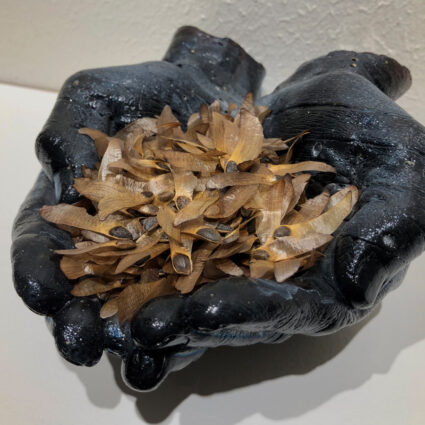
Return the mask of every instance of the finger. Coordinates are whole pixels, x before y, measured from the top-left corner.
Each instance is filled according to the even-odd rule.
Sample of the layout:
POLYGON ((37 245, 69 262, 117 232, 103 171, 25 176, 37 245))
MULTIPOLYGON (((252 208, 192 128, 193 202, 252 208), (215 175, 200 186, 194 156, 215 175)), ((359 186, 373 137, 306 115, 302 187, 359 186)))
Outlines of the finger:
MULTIPOLYGON (((138 313, 132 323, 133 338, 146 349, 172 347, 176 342, 180 344, 184 341, 187 347, 212 347, 220 345, 246 345, 261 342, 275 343, 281 342, 298 333, 309 335, 328 334, 360 320, 372 311, 373 307, 366 309, 354 309, 341 292, 335 280, 334 256, 329 255, 312 269, 298 278, 282 284, 270 281, 234 278, 227 279, 203 286, 194 293, 183 297, 175 296, 154 300, 138 313), (164 303, 167 299, 175 303, 174 310, 168 315, 164 313, 164 303)), ((399 286, 407 270, 406 265, 386 280, 379 293, 376 301, 380 301, 387 292, 399 286)))
MULTIPOLYGON (((310 133, 294 146, 293 161, 313 160, 323 161, 335 166, 337 171, 336 178, 340 183, 349 183, 357 185, 360 189, 372 180, 369 176, 376 171, 376 164, 387 164, 384 173, 388 176, 416 163, 415 173, 423 162, 421 144, 424 138, 424 129, 385 94, 366 79, 345 71, 320 68, 320 59, 318 65, 314 67, 315 61, 311 62, 310 74, 317 70, 317 76, 304 75, 290 80, 268 97, 261 100, 271 108, 273 112, 264 122, 264 132, 267 137, 280 137, 284 139, 307 129, 310 133)), ((397 64, 394 74, 401 73, 404 68, 397 64)))
POLYGON ((178 29, 173 38, 171 45, 165 55, 164 60, 175 64, 183 69, 195 79, 199 81, 199 70, 203 74, 207 84, 212 86, 207 88, 219 100, 225 100, 240 103, 246 94, 250 91, 256 97, 265 73, 264 67, 245 52, 243 48, 232 40, 227 38, 214 37, 194 27, 185 26, 178 29))
POLYGON ((184 297, 173 296, 160 300, 153 300, 134 317, 132 323, 132 334, 134 339, 145 348, 156 348, 173 345, 177 341, 193 347, 204 347, 222 345, 246 345, 261 342, 274 342, 294 333, 314 334, 331 326, 336 328, 355 319, 354 315, 346 314, 350 308, 338 299, 335 292, 331 287, 320 282, 300 281, 303 286, 291 283, 278 284, 269 280, 240 278, 229 278, 202 286, 193 293, 184 297), (175 309, 169 314, 164 313, 164 300, 175 302, 175 309))
MULTIPOLYGON (((156 349, 164 347, 192 346, 203 347, 224 344, 231 340, 233 345, 244 345, 262 342, 267 338, 268 342, 278 342, 288 337, 275 329, 258 332, 255 326, 250 329, 227 331, 212 337, 209 345, 206 341, 206 327, 199 321, 205 310, 210 317, 205 316, 202 320, 213 326, 214 331, 218 331, 220 327, 229 324, 242 323, 247 314, 255 308, 250 301, 245 304, 247 309, 244 314, 234 313, 234 317, 225 317, 221 315, 222 310, 217 307, 219 297, 224 295, 224 288, 217 293, 211 286, 207 285, 211 292, 206 293, 203 307, 199 305, 198 298, 192 300, 192 296, 177 295, 158 298, 145 306, 134 317, 131 324, 132 336, 140 346, 150 349, 156 349), (213 317, 215 325, 210 321, 213 317), (199 322, 195 327, 192 323, 199 322)), ((245 287, 250 281, 243 279, 233 279, 229 284, 229 291, 225 295, 228 299, 233 293, 236 297, 239 286, 245 287)), ((234 298, 224 301, 232 304, 234 298)), ((233 314, 233 309, 226 312, 233 314)))
MULTIPOLYGON (((408 90, 412 81, 410 71, 393 59, 384 55, 378 55, 371 53, 360 53, 352 51, 333 51, 326 55, 309 61, 304 63, 297 69, 293 75, 279 85, 270 96, 274 98, 279 97, 279 93, 292 86, 302 85, 312 80, 317 82, 317 89, 320 89, 320 82, 325 82, 327 90, 322 90, 323 95, 328 96, 328 89, 332 89, 332 85, 326 83, 329 80, 334 81, 335 85, 333 92, 338 92, 343 93, 352 89, 356 91, 356 87, 351 88, 351 84, 357 85, 357 82, 371 83, 386 95, 395 100, 408 90), (343 86, 346 81, 352 82, 350 84, 343 86)), ((348 100, 351 102, 362 101, 362 95, 359 99, 341 96, 338 100, 343 102, 348 100)), ((306 98, 306 104, 310 103, 306 98)))
POLYGON ((401 171, 396 178, 402 183, 398 191, 379 180, 375 182, 376 186, 365 188, 361 194, 358 210, 344 225, 338 232, 335 244, 335 280, 349 302, 356 308, 368 308, 376 302, 390 278, 403 269, 425 249, 425 202, 422 189, 418 187, 418 182, 410 181, 410 187, 405 187, 403 183, 405 177, 401 171))
POLYGON ((185 367, 190 363, 200 358, 206 349, 188 349, 145 351, 140 348, 134 348, 126 357, 122 365, 122 376, 125 383, 131 388, 137 391, 152 391, 160 385, 170 372, 179 370, 185 367))
MULTIPOLYGON (((424 249, 424 237, 425 219, 417 213, 425 210, 417 205, 417 211, 406 211, 404 202, 413 205, 401 192, 398 199, 392 194, 388 194, 385 187, 380 187, 380 191, 365 190, 359 201, 359 209, 340 228, 335 239, 326 251, 323 259, 311 270, 288 283, 280 284, 264 280, 229 279, 206 285, 188 296, 177 295, 152 301, 137 313, 132 322, 132 335, 141 346, 152 349, 179 344, 194 346, 243 345, 259 342, 273 342, 295 333, 312 334, 334 331, 345 325, 353 323, 369 313, 386 292, 399 284, 408 263, 424 249)), ((412 193, 412 197, 421 195, 412 193)))
POLYGON ((45 174, 41 172, 36 182, 19 211, 13 227, 11 255, 14 283, 17 292, 29 308, 38 314, 50 315, 61 309, 67 301, 71 299, 70 291, 72 286, 59 267, 59 256, 52 252, 57 249, 68 249, 73 247, 72 239, 67 233, 44 221, 37 212, 43 205, 56 203, 53 186, 45 174))
POLYGON ((400 150, 399 136, 403 141, 412 123, 415 128, 412 133, 418 131, 418 123, 414 123, 409 115, 385 94, 400 93, 407 89, 410 83, 410 75, 407 69, 389 58, 370 54, 359 54, 359 63, 364 64, 353 69, 350 65, 353 52, 333 52, 328 55, 305 63, 295 74, 282 84, 270 95, 259 100, 260 103, 270 107, 273 113, 264 120, 264 132, 267 137, 280 137, 284 139, 295 135, 304 130, 310 131, 296 146, 293 160, 301 160, 305 157, 315 160, 327 160, 336 167, 339 175, 351 175, 361 178, 363 165, 375 160, 374 156, 383 153, 377 149, 400 150), (383 77, 389 73, 393 78, 383 77), (362 161, 367 157, 368 161, 362 161))
POLYGON ((104 346, 104 335, 103 322, 100 316, 100 300, 93 298, 74 298, 67 302, 63 308, 52 317, 53 327, 53 335, 59 352, 66 360, 76 365, 93 366, 99 361, 102 355, 104 346))
POLYGON ((128 386, 138 391, 148 391, 157 387, 165 378, 170 373, 182 369, 192 362, 198 359, 205 352, 205 348, 195 349, 190 349, 181 345, 171 348, 173 349, 159 350, 146 352, 136 346, 132 338, 129 321, 120 324, 117 318, 114 316, 104 320, 104 349, 122 358, 123 359, 122 374, 124 380, 128 386))
MULTIPOLYGON (((266 128, 285 137, 285 132, 297 131, 303 124, 310 129, 310 134, 295 148, 294 157, 295 161, 318 160, 334 165, 337 170, 336 181, 354 184, 360 189, 361 196, 357 212, 340 231, 335 252, 338 284, 351 304, 359 308, 367 308, 373 304, 389 277, 423 250, 424 209, 425 199, 422 188, 424 161, 421 147, 425 139, 424 128, 402 110, 395 111, 393 101, 379 93, 364 94, 362 104, 342 109, 332 104, 333 99, 326 97, 328 92, 333 93, 329 83, 323 86, 323 96, 311 86, 312 100, 320 105, 316 108, 306 105, 287 110, 285 114, 278 114, 281 118, 268 121, 266 128), (380 103, 377 107, 377 98, 380 103)), ((300 88, 292 93, 295 103, 300 100, 300 88)), ((347 88, 345 95, 352 100, 351 88, 347 88)))
MULTIPOLYGON (((376 109, 363 106, 361 110, 355 106, 351 107, 341 108, 334 106, 326 106, 310 107, 301 105, 272 115, 264 121, 264 132, 267 137, 280 137, 284 139, 300 133, 300 131, 308 129, 309 133, 305 136, 294 146, 293 161, 301 161, 306 160, 323 161, 337 167, 337 178, 344 177, 346 183, 350 183, 360 186, 365 182, 371 172, 376 172, 376 164, 385 164, 387 174, 415 165, 413 172, 418 172, 422 159, 420 146, 424 137, 424 128, 406 113, 397 106, 389 99, 384 97, 380 107, 376 109)), ((321 102, 325 102, 329 99, 322 99, 321 102)))
MULTIPOLYGON (((315 267, 303 275, 282 284, 260 279, 231 278, 205 285, 192 294, 182 297, 170 296, 167 300, 174 301, 177 307, 169 316, 165 315, 161 299, 153 300, 134 317, 132 324, 133 337, 144 349, 158 349, 173 346, 176 342, 180 344, 184 341, 187 347, 213 347, 221 345, 239 346, 259 343, 280 343, 295 334, 316 335, 332 333, 348 325, 354 324, 372 311, 373 307, 361 309, 352 308, 335 282, 334 256, 328 256, 315 267)), ((386 281, 378 295, 377 300, 381 299, 388 291, 397 287, 404 277, 407 267, 405 266, 386 281)))

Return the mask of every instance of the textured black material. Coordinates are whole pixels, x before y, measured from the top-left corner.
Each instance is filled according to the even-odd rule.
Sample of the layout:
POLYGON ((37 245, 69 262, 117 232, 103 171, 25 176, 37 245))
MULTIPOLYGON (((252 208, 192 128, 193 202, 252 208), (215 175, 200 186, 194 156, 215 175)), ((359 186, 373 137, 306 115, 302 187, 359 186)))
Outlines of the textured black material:
POLYGON ((52 317, 53 321, 53 334, 58 349, 65 359, 74 364, 79 365, 92 366, 98 362, 102 356, 104 343, 103 326, 103 322, 100 316, 100 304, 99 300, 91 298, 75 298, 66 303, 62 309, 52 317))
POLYGON ((125 357, 134 347, 134 343, 131 335, 130 326, 130 322, 125 322, 121 326, 116 316, 113 317, 106 319, 104 323, 104 345, 107 350, 112 353, 121 357, 125 357))
POLYGON ((40 314, 51 314, 59 310, 71 297, 70 292, 72 285, 63 274, 59 267, 59 256, 52 252, 56 249, 65 249, 74 247, 71 237, 65 232, 46 222, 39 216, 38 211, 43 205, 56 203, 53 186, 44 173, 40 173, 36 183, 25 200, 19 211, 14 223, 12 236, 13 240, 11 254, 15 289, 27 305, 34 311, 40 314))
POLYGON ((129 352, 122 365, 122 376, 127 385, 134 389, 142 391, 155 389, 164 378, 167 370, 168 357, 163 352, 155 353, 154 355, 150 355, 144 352, 139 348, 135 348, 129 352))
POLYGON ((90 138, 76 133, 79 127, 94 127, 112 134, 134 119, 159 113, 168 103, 183 122, 203 104, 219 98, 224 109, 229 101, 240 102, 247 91, 258 92, 264 69, 231 40, 215 38, 192 27, 184 27, 178 31, 163 61, 136 65, 83 71, 72 76, 65 82, 53 111, 37 141, 37 153, 44 169, 21 210, 15 223, 12 256, 16 289, 27 305, 37 313, 53 315, 54 333, 60 352, 69 360, 77 364, 94 365, 104 348, 124 358, 123 374, 128 385, 141 390, 153 389, 170 371, 180 369, 201 355, 207 347, 284 341, 293 334, 325 334, 354 323, 367 315, 388 292, 400 284, 411 260, 423 251, 425 230, 424 153, 425 129, 392 101, 407 90, 411 83, 410 72, 391 58, 370 53, 339 51, 305 63, 272 93, 256 102, 270 107, 273 113, 263 122, 266 137, 291 137, 303 130, 311 131, 296 145, 294 160, 319 160, 334 165, 338 171, 336 177, 320 174, 309 190, 321 190, 325 184, 331 191, 350 183, 359 186, 360 199, 351 215, 338 230, 323 259, 308 271, 283 284, 272 281, 232 278, 205 285, 188 295, 174 295, 153 300, 137 313, 130 324, 119 325, 114 318, 103 322, 98 318, 99 302, 91 299, 70 301, 70 286, 58 268, 58 259, 51 249, 73 246, 69 236, 39 218, 37 210, 42 204, 76 200, 76 194, 72 187, 73 176, 80 175, 81 164, 93 167, 97 157, 90 138))

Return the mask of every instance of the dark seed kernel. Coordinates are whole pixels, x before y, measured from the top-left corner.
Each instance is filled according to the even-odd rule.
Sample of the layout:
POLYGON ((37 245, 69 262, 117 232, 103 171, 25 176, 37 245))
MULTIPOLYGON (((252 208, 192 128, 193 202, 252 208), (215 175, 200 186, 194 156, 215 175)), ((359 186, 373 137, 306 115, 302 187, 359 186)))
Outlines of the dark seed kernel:
POLYGON ((189 198, 185 196, 179 196, 176 201, 176 205, 179 210, 183 209, 190 201, 190 198, 189 198))
POLYGON ((158 195, 158 199, 162 202, 167 202, 173 199, 174 197, 174 192, 165 192, 158 195))
POLYGON ((163 169, 169 171, 169 168, 166 164, 162 163, 157 163, 158 166, 163 169))
POLYGON ((233 228, 232 227, 228 225, 223 223, 219 223, 216 228, 217 231, 226 233, 228 232, 232 232, 233 230, 233 228))
POLYGON ((255 221, 253 218, 252 220, 248 222, 247 226, 247 230, 249 234, 254 234, 256 231, 256 226, 255 221))
POLYGON ((109 234, 114 237, 132 239, 132 235, 131 234, 128 230, 121 226, 118 226, 111 229, 110 228, 109 234))
POLYGON ((280 226, 275 230, 273 235, 275 238, 289 236, 290 234, 290 229, 289 229, 285 226, 280 226))
POLYGON ((190 260, 188 257, 182 254, 177 254, 172 260, 173 266, 177 273, 186 274, 186 275, 190 274, 191 269, 190 260))
POLYGON ((137 210, 132 208, 128 208, 130 209, 127 209, 127 212, 133 216, 136 217, 140 217, 144 215, 137 210))
POLYGON ((158 222, 156 217, 149 217, 143 220, 143 226, 146 231, 148 231, 152 229, 157 225, 158 225, 158 222))
POLYGON ((231 173, 238 172, 238 170, 236 162, 232 161, 229 161, 226 165, 226 171, 227 173, 231 173))
POLYGON ((214 229, 207 227, 203 228, 202 228, 197 231, 197 234, 203 238, 208 240, 209 241, 214 242, 218 242, 220 239, 220 237, 217 231, 214 229))
POLYGON ((251 215, 251 211, 243 207, 242 207, 240 211, 243 218, 249 218, 251 215))

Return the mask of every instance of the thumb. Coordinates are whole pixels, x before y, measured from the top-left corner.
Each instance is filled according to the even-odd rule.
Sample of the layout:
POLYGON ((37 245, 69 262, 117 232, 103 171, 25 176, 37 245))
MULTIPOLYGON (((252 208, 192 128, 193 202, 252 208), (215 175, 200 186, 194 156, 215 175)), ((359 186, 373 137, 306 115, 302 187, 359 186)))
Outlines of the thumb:
POLYGON ((389 97, 395 100, 403 94, 410 88, 412 81, 410 71, 395 60, 387 56, 367 52, 361 53, 353 51, 333 51, 328 54, 304 63, 296 70, 294 74, 278 86, 275 90, 275 92, 294 84, 303 82, 310 79, 327 74, 344 73, 348 76, 358 75, 364 77, 376 86, 389 97))
POLYGON ((359 202, 360 208, 344 226, 341 230, 335 242, 335 279, 339 287, 354 307, 359 308, 368 308, 374 304, 382 291, 387 290, 386 286, 393 276, 402 270, 417 256, 425 249, 425 216, 420 194, 414 191, 410 194, 377 192, 377 190, 365 189, 359 202))

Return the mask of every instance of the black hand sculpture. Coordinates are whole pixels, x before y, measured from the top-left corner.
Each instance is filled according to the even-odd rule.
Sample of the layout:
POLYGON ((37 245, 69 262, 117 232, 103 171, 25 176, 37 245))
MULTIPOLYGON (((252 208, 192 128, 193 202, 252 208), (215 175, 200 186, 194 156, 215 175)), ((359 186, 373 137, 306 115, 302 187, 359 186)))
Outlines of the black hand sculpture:
POLYGON ((192 27, 184 27, 178 31, 163 61, 130 66, 83 71, 69 78, 62 89, 53 112, 37 141, 37 152, 44 169, 20 211, 14 226, 12 256, 16 291, 33 311, 49 316, 57 346, 64 357, 75 364, 94 365, 100 358, 104 348, 124 358, 124 378, 130 386, 142 390, 153 389, 171 371, 182 368, 201 355, 206 348, 221 345, 245 345, 260 342, 281 342, 293 334, 325 334, 354 323, 368 314, 387 292, 400 284, 410 261, 424 250, 425 220, 424 163, 425 129, 392 101, 406 91, 411 82, 409 71, 390 58, 369 53, 335 52, 304 64, 271 94, 256 102, 271 107, 272 113, 263 123, 266 137, 289 138, 307 129, 311 132, 295 147, 294 160, 321 160, 336 167, 337 174, 333 182, 316 180, 314 184, 333 190, 349 183, 359 187, 360 198, 353 212, 338 230, 324 257, 312 269, 282 284, 262 279, 230 278, 207 284, 188 295, 175 295, 155 299, 143 307, 130 322, 120 326, 116 319, 100 320, 99 313, 101 302, 94 297, 75 298, 70 295, 71 285, 59 269, 59 258, 52 250, 73 247, 69 235, 39 218, 38 210, 42 205, 74 201, 79 196, 72 187, 73 178, 80 175, 82 165, 94 167, 97 157, 92 141, 76 132, 81 127, 93 127, 112 134, 134 119, 159 114, 164 105, 169 104, 182 123, 203 104, 219 98, 224 109, 230 101, 239 103, 247 92, 257 93, 264 69, 231 40, 212 37, 192 27))

